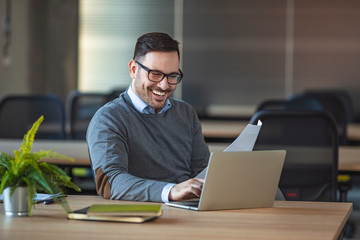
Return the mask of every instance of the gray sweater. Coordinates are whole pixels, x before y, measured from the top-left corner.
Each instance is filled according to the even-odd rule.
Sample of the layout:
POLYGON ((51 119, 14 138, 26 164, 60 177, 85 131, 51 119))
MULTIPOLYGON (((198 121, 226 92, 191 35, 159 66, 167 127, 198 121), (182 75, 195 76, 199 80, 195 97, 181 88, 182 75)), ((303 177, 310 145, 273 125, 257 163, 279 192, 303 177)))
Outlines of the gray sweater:
POLYGON ((168 183, 179 183, 195 176, 208 164, 209 150, 204 141, 200 123, 194 109, 188 103, 170 98, 172 108, 161 114, 143 114, 138 112, 133 105, 126 91, 118 98, 99 109, 90 122, 87 133, 87 139, 88 147, 98 193, 105 198, 127 200, 150 201, 160 202, 162 189, 168 183))

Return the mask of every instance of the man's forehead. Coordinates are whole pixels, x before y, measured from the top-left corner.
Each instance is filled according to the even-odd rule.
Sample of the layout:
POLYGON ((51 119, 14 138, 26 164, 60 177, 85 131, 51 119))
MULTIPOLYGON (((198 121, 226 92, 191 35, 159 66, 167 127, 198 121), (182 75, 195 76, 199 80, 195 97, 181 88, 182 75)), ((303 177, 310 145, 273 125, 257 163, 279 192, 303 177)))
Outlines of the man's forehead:
POLYGON ((179 59, 178 53, 175 51, 166 52, 162 51, 151 51, 147 53, 144 56, 140 57, 141 60, 150 59, 152 58, 158 60, 160 58, 170 58, 179 59))
POLYGON ((150 52, 145 55, 140 61, 149 68, 155 70, 165 71, 169 71, 173 72, 174 71, 178 71, 179 67, 179 61, 178 56, 176 51, 172 52, 150 52))

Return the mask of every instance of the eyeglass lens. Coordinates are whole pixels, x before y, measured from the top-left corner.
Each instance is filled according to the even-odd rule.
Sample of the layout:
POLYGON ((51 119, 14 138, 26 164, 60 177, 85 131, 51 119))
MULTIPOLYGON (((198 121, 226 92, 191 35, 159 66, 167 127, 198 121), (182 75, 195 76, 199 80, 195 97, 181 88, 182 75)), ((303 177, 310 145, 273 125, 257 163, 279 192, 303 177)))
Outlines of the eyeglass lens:
POLYGON ((174 85, 178 84, 181 80, 183 76, 183 75, 180 69, 180 74, 177 73, 165 74, 159 71, 155 70, 151 70, 146 67, 140 63, 141 62, 136 61, 137 64, 146 71, 148 72, 148 79, 151 81, 158 82, 162 81, 166 76, 167 78, 167 82, 170 84, 174 85))
MULTIPOLYGON (((158 71, 150 70, 148 73, 149 80, 158 82, 162 80, 163 80, 166 75, 165 74, 158 71)), ((167 80, 169 84, 177 84, 181 79, 181 75, 179 74, 171 74, 167 75, 167 80)))

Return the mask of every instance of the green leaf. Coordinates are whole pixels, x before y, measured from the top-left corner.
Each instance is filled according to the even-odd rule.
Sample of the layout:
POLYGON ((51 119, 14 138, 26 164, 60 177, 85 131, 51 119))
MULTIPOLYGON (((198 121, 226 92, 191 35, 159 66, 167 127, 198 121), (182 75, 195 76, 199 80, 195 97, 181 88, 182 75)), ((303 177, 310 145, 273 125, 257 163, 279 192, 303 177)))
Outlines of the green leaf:
POLYGON ((0 155, 0 167, 5 167, 3 168, 9 169, 9 166, 10 162, 13 158, 9 155, 3 152, 1 152, 0 155))
POLYGON ((2 192, 5 188, 9 187, 8 184, 8 182, 10 182, 12 175, 8 172, 4 172, 6 173, 2 176, 2 180, 0 186, 0 193, 2 193, 2 192))
POLYGON ((81 190, 78 186, 71 182, 71 179, 63 170, 56 166, 55 165, 43 162, 41 163, 39 163, 39 168, 40 168, 42 172, 47 173, 43 175, 45 178, 49 178, 48 182, 52 182, 56 183, 56 185, 68 187, 80 192, 81 190))
POLYGON ((32 145, 35 138, 35 135, 38 129, 44 118, 43 116, 40 116, 38 120, 33 124, 31 129, 25 135, 23 139, 23 143, 21 146, 20 151, 24 152, 25 153, 30 153, 32 149, 32 145))
POLYGON ((62 159, 72 161, 74 161, 74 159, 64 155, 58 153, 53 150, 49 150, 47 151, 40 151, 36 153, 33 153, 35 159, 39 160, 43 158, 52 159, 62 159))
POLYGON ((72 210, 69 205, 67 199, 64 197, 60 197, 62 198, 55 198, 55 200, 58 204, 59 203, 66 213, 71 213, 72 211, 72 210))
POLYGON ((47 193, 53 194, 54 193, 49 184, 46 180, 40 170, 39 172, 35 171, 37 172, 33 172, 33 174, 28 178, 31 180, 35 182, 37 186, 38 185, 39 185, 45 189, 47 193))

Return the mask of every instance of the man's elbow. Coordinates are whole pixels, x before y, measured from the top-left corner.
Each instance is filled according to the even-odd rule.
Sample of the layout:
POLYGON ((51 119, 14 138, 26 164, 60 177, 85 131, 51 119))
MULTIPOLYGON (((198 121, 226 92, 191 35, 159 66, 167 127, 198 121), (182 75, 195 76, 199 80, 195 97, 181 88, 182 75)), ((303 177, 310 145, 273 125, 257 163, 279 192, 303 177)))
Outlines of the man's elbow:
POLYGON ((95 180, 97 193, 101 196, 106 199, 110 199, 111 195, 111 188, 108 177, 107 176, 102 170, 101 168, 97 168, 95 174, 95 180))

